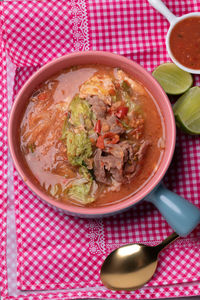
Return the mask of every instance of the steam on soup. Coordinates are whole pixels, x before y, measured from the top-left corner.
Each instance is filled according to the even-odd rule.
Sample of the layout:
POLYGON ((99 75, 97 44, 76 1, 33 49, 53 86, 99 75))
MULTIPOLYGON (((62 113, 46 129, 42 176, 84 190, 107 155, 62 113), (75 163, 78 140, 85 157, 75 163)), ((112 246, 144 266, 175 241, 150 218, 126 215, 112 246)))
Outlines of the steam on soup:
POLYGON ((111 204, 121 200, 133 194, 145 184, 153 175, 157 169, 164 150, 164 132, 161 114, 153 99, 145 87, 120 69, 97 65, 89 65, 70 68, 60 72, 39 86, 33 93, 30 98, 21 122, 20 133, 21 150, 27 163, 27 167, 43 190, 59 201, 72 203, 79 205, 99 206, 111 204))

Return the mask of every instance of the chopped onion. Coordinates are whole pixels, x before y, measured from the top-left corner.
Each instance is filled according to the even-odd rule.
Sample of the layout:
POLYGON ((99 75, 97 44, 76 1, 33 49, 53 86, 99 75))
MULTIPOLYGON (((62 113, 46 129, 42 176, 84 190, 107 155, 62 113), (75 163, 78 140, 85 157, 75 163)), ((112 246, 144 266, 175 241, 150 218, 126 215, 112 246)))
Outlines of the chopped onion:
POLYGON ((79 118, 81 125, 85 126, 83 125, 85 125, 83 114, 79 114, 80 117, 79 118))
POLYGON ((89 135, 90 140, 91 139, 94 139, 96 141, 98 137, 97 133, 95 132, 93 132, 93 133, 89 135))
POLYGON ((126 133, 130 133, 133 129, 133 128, 126 130, 126 133))
POLYGON ((92 184, 91 191, 91 196, 93 197, 97 191, 98 187, 98 185, 95 180, 94 180, 92 184))
POLYGON ((81 179, 76 179, 70 182, 70 184, 74 185, 78 185, 88 183, 88 180, 85 178, 79 178, 81 179))
POLYGON ((114 191, 118 192, 120 189, 121 185, 122 184, 118 182, 112 178, 112 184, 108 189, 108 191, 114 191))

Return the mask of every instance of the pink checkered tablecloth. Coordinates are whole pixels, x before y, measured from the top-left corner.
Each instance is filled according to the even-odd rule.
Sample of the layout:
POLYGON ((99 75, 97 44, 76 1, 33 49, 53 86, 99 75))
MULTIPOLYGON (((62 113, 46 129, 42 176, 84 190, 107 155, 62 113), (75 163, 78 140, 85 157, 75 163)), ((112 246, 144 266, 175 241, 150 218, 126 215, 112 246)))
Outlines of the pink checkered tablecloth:
MULTIPOLYGON (((162 252, 157 272, 151 281, 143 288, 134 292, 110 291, 102 286, 99 276, 100 267, 107 254, 120 245, 135 242, 142 242, 153 245, 159 242, 173 231, 154 207, 144 202, 125 213, 108 218, 97 220, 79 219, 62 214, 41 201, 25 185, 9 161, 7 139, 7 124, 10 105, 9 98, 14 98, 25 81, 42 65, 54 58, 73 51, 101 50, 119 53, 139 63, 151 72, 159 64, 169 61, 165 45, 165 36, 169 25, 167 21, 149 5, 147 0, 76 0, 20 1, 1 1, 1 27, 0 36, 1 48, 0 99, 1 119, 0 162, 1 166, 0 175, 0 218, 2 226, 0 228, 0 282, 2 299, 54 299, 95 298, 140 299, 200 295, 200 227, 196 228, 188 237, 177 241, 162 252), (7 217, 15 204, 16 236, 14 240, 17 246, 17 264, 16 281, 17 293, 12 292, 9 268, 8 257, 15 255, 6 249, 6 243, 9 239, 9 229, 7 234, 7 217)), ((174 158, 164 180, 168 187, 200 207, 200 138, 186 135, 178 131, 174 158)), ((166 4, 172 12, 178 16, 193 11, 200 11, 200 2, 196 0, 165 0, 166 4)), ((200 85, 200 76, 195 76, 195 83, 200 85)))

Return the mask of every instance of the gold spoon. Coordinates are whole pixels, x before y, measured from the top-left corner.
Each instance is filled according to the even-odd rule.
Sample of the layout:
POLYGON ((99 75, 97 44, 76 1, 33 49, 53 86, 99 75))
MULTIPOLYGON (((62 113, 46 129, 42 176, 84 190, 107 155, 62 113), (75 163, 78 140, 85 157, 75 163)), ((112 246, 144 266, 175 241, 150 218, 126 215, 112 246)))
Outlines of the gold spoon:
POLYGON ((149 246, 142 244, 131 244, 123 246, 111 252, 105 260, 102 266, 100 276, 103 283, 107 288, 114 290, 135 290, 141 287, 151 279, 155 272, 157 267, 158 261, 158 256, 161 250, 163 249, 180 236, 174 232, 161 243, 156 246, 149 246))

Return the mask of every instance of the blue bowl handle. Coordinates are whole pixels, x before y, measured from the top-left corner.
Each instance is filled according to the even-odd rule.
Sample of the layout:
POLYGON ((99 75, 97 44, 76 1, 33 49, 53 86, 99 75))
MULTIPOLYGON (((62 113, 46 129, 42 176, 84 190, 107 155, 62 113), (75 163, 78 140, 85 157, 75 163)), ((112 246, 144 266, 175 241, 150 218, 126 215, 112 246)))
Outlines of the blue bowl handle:
POLYGON ((176 233, 181 236, 185 236, 189 234, 200 222, 200 209, 199 209, 191 203, 175 193, 165 188, 163 184, 161 184, 152 192, 144 199, 154 204, 158 209, 163 216, 176 233))

